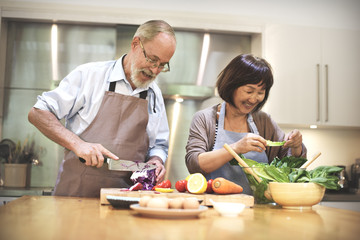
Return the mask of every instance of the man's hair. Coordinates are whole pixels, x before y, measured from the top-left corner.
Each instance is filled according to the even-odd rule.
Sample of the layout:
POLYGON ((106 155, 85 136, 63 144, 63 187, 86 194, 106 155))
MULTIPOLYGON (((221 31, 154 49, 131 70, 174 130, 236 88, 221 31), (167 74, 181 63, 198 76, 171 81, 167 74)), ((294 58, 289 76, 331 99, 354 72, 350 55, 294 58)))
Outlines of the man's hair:
POLYGON ((150 20, 140 25, 136 32, 135 33, 133 38, 138 37, 145 42, 151 40, 155 37, 160 33, 164 33, 174 37, 175 41, 176 41, 175 33, 172 27, 166 22, 162 20, 150 20))

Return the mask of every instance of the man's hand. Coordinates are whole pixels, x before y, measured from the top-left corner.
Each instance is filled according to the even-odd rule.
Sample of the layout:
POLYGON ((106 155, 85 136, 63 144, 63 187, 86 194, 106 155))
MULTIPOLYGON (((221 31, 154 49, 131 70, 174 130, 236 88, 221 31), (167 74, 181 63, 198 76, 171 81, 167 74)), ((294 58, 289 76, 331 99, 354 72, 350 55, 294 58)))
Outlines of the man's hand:
POLYGON ((161 158, 157 156, 153 156, 146 162, 150 164, 155 164, 156 166, 155 175, 156 173, 156 182, 160 182, 163 181, 165 176, 166 170, 164 166, 164 164, 161 158))
POLYGON ((101 167, 104 161, 104 155, 116 160, 119 158, 101 145, 102 144, 84 142, 80 137, 75 134, 64 127, 54 114, 48 111, 39 109, 33 107, 28 114, 28 118, 31 123, 36 127, 47 137, 56 143, 74 152, 78 157, 82 158, 86 161, 86 165, 90 166, 94 166, 101 167))
POLYGON ((112 153, 101 145, 102 144, 84 142, 80 144, 79 144, 75 151, 74 151, 77 156, 84 159, 86 162, 85 164, 88 166, 95 166, 98 168, 102 167, 104 162, 104 156, 106 156, 110 158, 115 160, 119 159, 116 155, 112 153))

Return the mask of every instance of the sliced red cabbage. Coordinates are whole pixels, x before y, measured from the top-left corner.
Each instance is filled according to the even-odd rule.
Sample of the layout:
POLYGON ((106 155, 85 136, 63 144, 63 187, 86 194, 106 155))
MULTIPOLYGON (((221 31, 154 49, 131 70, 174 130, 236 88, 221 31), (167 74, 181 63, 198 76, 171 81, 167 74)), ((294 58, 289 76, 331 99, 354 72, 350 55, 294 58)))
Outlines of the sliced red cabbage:
POLYGON ((141 183, 143 186, 143 190, 152 190, 156 183, 156 180, 155 169, 150 169, 152 170, 134 171, 130 178, 131 180, 134 184, 139 183, 141 183))

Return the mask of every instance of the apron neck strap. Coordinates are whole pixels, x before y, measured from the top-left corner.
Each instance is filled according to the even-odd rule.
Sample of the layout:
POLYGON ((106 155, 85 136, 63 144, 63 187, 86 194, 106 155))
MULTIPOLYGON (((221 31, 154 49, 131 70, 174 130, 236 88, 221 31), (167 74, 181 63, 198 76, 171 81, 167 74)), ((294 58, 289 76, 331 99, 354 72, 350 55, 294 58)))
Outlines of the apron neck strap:
POLYGON ((115 80, 114 82, 110 82, 109 91, 114 92, 115 90, 116 84, 115 80))
MULTIPOLYGON (((148 94, 148 90, 145 90, 139 93, 140 96, 138 96, 142 99, 146 99, 148 94)), ((115 82, 110 82, 109 91, 111 92, 115 92, 116 82, 114 81, 115 82)), ((156 114, 155 105, 156 107, 156 99, 154 96, 154 105, 153 110, 156 114)))
POLYGON ((149 91, 145 90, 141 92, 140 93, 140 98, 145 99, 146 99, 148 92, 149 91))
MULTIPOLYGON (((116 82, 114 81, 115 82, 110 82, 109 89, 109 91, 114 92, 116 87, 116 82)), ((146 99, 148 92, 148 90, 143 90, 145 91, 140 92, 140 98, 145 99, 146 99)))

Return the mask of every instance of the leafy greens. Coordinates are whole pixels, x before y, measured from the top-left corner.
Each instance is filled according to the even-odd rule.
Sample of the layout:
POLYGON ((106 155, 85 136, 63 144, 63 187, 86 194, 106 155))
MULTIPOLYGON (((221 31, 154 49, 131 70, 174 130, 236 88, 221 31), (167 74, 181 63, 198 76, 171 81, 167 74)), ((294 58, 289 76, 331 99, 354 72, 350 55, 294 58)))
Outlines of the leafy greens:
MULTIPOLYGON (((295 182, 303 183, 308 182, 316 183, 328 189, 337 190, 341 187, 338 185, 339 177, 336 175, 343 169, 335 166, 321 166, 311 170, 301 169, 300 167, 308 160, 305 158, 289 156, 282 158, 275 157, 270 164, 264 163, 259 163, 253 160, 244 158, 241 154, 240 156, 247 164, 262 180, 266 180, 266 182, 274 181, 275 182, 286 182, 290 183, 295 182)), ((250 179, 250 174, 246 174, 249 181, 251 185, 257 184, 256 179, 254 183, 250 179)), ((230 161, 230 164, 234 164, 238 165, 238 162, 234 159, 234 161, 230 161)))
POLYGON ((279 142, 275 142, 268 140, 266 140, 267 146, 282 146, 287 142, 285 141, 279 142))

